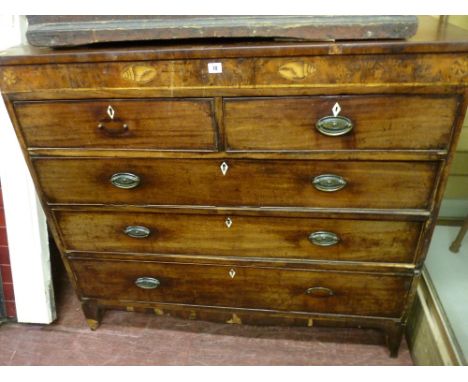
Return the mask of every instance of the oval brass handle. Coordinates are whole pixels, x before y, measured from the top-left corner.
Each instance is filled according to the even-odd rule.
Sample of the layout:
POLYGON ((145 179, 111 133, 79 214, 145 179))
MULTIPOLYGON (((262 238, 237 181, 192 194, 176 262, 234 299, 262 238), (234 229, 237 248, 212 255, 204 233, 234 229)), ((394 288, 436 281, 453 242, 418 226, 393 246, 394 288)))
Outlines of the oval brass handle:
POLYGON ((159 287, 161 282, 157 279, 152 277, 140 277, 136 280, 135 281, 135 285, 140 288, 143 289, 155 289, 159 287))
POLYGON ((151 231, 149 228, 142 226, 127 226, 124 231, 125 234, 130 237, 135 238, 146 238, 151 235, 151 231))
POLYGON ((352 121, 348 118, 343 116, 326 116, 317 121, 316 126, 317 130, 321 133, 327 136, 341 136, 346 134, 353 129, 353 125, 352 121))
POLYGON ((127 123, 123 123, 119 120, 110 120, 112 121, 101 122, 98 124, 98 128, 109 135, 114 136, 122 135, 127 132, 129 128, 127 123), (116 127, 112 127, 112 125, 116 125, 116 127))
POLYGON ((315 297, 329 297, 334 296, 334 291, 329 288, 325 287, 321 287, 317 286, 318 287, 314 287, 308 288, 305 292, 305 294, 315 297))
POLYGON ((325 247, 334 245, 338 243, 339 239, 338 235, 332 232, 324 231, 318 231, 311 233, 308 237, 309 241, 313 244, 319 246, 323 246, 325 247))
POLYGON ((331 174, 322 174, 314 178, 312 182, 314 186, 317 190, 328 192, 332 192, 337 191, 343 189, 347 185, 347 181, 342 177, 337 175, 331 174))
POLYGON ((130 173, 114 173, 110 179, 110 182, 115 186, 119 188, 126 189, 132 189, 136 187, 140 184, 140 177, 137 175, 130 173))

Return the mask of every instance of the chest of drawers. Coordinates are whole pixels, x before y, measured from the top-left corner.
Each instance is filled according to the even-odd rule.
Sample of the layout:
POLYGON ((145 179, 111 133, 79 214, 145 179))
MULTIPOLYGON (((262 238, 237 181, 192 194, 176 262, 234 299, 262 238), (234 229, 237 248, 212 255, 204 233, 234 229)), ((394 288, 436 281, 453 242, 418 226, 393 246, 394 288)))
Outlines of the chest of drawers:
POLYGON ((430 42, 256 43, 63 50, 55 51, 30 48, 10 49, 0 59, 0 83, 2 92, 64 262, 90 327, 96 330, 106 309, 146 310, 188 318, 213 319, 231 323, 363 326, 385 330, 391 355, 396 355, 434 225, 452 156, 467 104, 468 42, 445 39, 430 42), (220 63, 222 73, 209 73, 209 63, 220 63))

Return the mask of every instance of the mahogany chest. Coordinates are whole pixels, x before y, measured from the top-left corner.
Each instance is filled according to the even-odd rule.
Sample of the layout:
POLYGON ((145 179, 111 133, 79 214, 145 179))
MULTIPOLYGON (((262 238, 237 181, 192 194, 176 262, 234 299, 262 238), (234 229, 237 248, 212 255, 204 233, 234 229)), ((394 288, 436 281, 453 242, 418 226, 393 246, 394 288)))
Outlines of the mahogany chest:
POLYGON ((0 54, 0 86, 14 126, 45 209, 52 232, 91 329, 97 328, 106 309, 148 310, 193 319, 214 319, 236 324, 280 324, 359 326, 385 330, 391 355, 396 356, 438 212, 451 160, 467 105, 468 49, 466 35, 451 31, 440 37, 428 30, 408 41, 338 42, 251 42, 85 48, 58 50, 18 47, 0 54))

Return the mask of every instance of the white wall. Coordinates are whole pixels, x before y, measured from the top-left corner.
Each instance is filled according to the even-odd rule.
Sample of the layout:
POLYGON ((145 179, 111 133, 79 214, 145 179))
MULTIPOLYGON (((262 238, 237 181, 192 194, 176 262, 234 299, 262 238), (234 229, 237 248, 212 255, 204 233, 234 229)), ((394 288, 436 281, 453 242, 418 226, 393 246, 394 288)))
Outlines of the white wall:
MULTIPOLYGON (((34 186, 4 104, 0 100, 0 176, 2 185, 9 251, 18 322, 48 324, 56 318, 53 288, 51 277, 50 260, 47 227, 44 213, 40 205, 34 186)), ((8 15, 0 15, 0 50, 23 43, 25 39, 26 21, 24 17, 8 15)))

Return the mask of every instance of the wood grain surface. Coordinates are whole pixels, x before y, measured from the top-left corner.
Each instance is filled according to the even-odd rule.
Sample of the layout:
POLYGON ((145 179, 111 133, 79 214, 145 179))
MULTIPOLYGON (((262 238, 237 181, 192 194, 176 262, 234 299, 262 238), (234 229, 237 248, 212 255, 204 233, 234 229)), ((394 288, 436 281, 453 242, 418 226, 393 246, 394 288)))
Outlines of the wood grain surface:
POLYGON ((27 40, 33 46, 62 47, 107 42, 209 38, 236 38, 269 37, 292 38, 310 40, 345 40, 392 39, 402 39, 410 37, 416 33, 418 22, 416 16, 277 16, 220 15, 178 16, 158 16, 154 15, 114 16, 105 15, 99 16, 27 16, 28 21, 27 40))
POLYGON ((250 257, 347 261, 399 262, 411 263, 421 226, 420 222, 381 221, 269 217, 260 216, 175 214, 122 212, 84 211, 78 212, 54 211, 60 231, 64 238, 66 251, 99 252, 117 252, 202 255, 240 257, 250 257), (331 246, 321 246, 313 244, 309 239, 310 234, 323 231, 332 232, 338 236, 340 242, 331 246), (123 233, 128 226, 142 226, 148 228, 150 235, 145 238, 132 238, 123 233))
POLYGON ((83 296, 90 298, 111 299, 116 298, 122 301, 147 301, 197 305, 248 308, 263 310, 309 312, 389 317, 399 318, 404 304, 404 298, 411 282, 411 277, 381 275, 304 271, 242 267, 176 264, 167 264, 151 262, 111 261, 99 261, 83 259, 75 259, 70 262, 77 277, 83 296), (157 278, 161 285, 155 289, 145 290, 135 286, 135 281, 141 277, 157 278), (305 292, 310 288, 326 288, 332 291, 333 295, 321 293, 311 294, 305 292), (235 271, 233 277, 229 274, 231 270, 235 271))
POLYGON ((447 149, 459 102, 455 96, 373 96, 288 97, 264 98, 229 98, 224 100, 224 112, 226 135, 226 148, 233 151, 257 150, 261 151, 288 150, 314 150, 407 149, 447 149), (334 115, 332 110, 337 103, 339 107, 339 115, 350 119, 353 125, 352 131, 344 135, 332 137, 324 135, 317 130, 316 125, 321 118, 334 115))
MULTIPOLYGON (((69 92, 78 94, 83 91, 100 91, 103 97, 109 97, 108 91, 127 89, 150 89, 153 98, 165 92, 173 97, 175 91, 197 91, 197 96, 211 96, 215 94, 234 95, 245 95, 241 92, 249 90, 258 96, 271 93, 272 88, 290 92, 295 89, 334 88, 334 93, 349 86, 354 92, 367 86, 389 88, 393 91, 397 85, 411 89, 417 86, 432 84, 453 87, 459 84, 466 84, 468 80, 467 69, 468 59, 466 55, 454 53, 434 54, 427 54, 389 54, 348 56, 344 55, 256 58, 227 58, 214 61, 223 65, 222 73, 209 73, 208 64, 214 62, 208 59, 190 60, 186 59, 153 61, 105 62, 57 64, 29 64, 13 66, 0 66, 0 86, 4 93, 33 93, 43 90, 63 92, 56 98, 62 98, 69 92), (151 77, 147 72, 155 73, 151 77)), ((142 97, 149 97, 143 93, 142 97)))
POLYGON ((404 208, 425 209, 429 207, 438 166, 438 162, 381 162, 265 160, 260 162, 253 160, 227 160, 228 169, 226 175, 222 174, 220 167, 224 161, 210 160, 176 160, 164 159, 156 160, 115 158, 111 159, 66 159, 38 158, 33 160, 40 184, 49 204, 107 204, 162 205, 245 206, 295 206, 335 208, 404 208), (325 174, 335 174, 344 178, 348 184, 341 190, 334 192, 319 191, 312 184, 313 178, 325 174), (111 177, 118 173, 132 173, 140 178, 140 184, 134 189, 119 189, 110 182, 111 177))
POLYGON ((96 148, 107 149, 112 148, 170 150, 217 150, 217 130, 214 119, 213 101, 209 99, 135 99, 131 100, 111 99, 84 101, 24 102, 15 102, 15 111, 28 147, 96 148), (114 111, 114 119, 110 118, 107 111, 110 105, 114 111))
POLYGON ((21 45, 10 48, 0 53, 0 65, 22 65, 27 64, 100 62, 148 60, 193 59, 212 59, 234 57, 289 57, 327 55, 338 55, 410 53, 435 53, 458 52, 462 54, 468 50, 468 42, 465 29, 454 26, 447 23, 441 24, 436 18, 429 16, 418 16, 419 23, 416 35, 408 40, 386 40, 366 41, 352 40, 333 42, 314 41, 304 42, 278 41, 237 41, 233 40, 160 42, 149 44, 140 44, 132 43, 104 48, 101 46, 67 49, 38 48, 31 45, 21 45))
POLYGON ((14 48, 0 54, 0 87, 67 271, 81 302, 89 327, 96 330, 106 308, 178 309, 188 316, 231 315, 228 322, 237 323, 257 314, 294 320, 300 317, 328 324, 377 327, 385 331, 391 356, 397 354, 435 223, 467 106, 468 40, 465 32, 425 21, 410 41, 275 42, 219 41, 55 50, 26 47, 14 48), (339 115, 351 119, 354 129, 340 137, 324 137, 314 128, 318 119, 331 114, 336 103, 340 105, 339 115), (333 174, 347 181, 343 189, 333 192, 317 191, 312 182, 317 176, 333 174), (311 243, 307 237, 314 232, 327 231, 339 235, 338 243, 326 248, 311 243), (109 181, 116 173, 132 173, 140 179, 134 189, 118 189, 109 181), (148 226, 151 234, 145 239, 130 238, 122 232, 130 225, 148 226), (144 291, 133 284, 138 277, 157 277, 162 287, 144 291), (222 73, 209 73, 210 63, 222 65, 222 73), (115 113, 114 120, 107 112, 109 104, 115 113))

